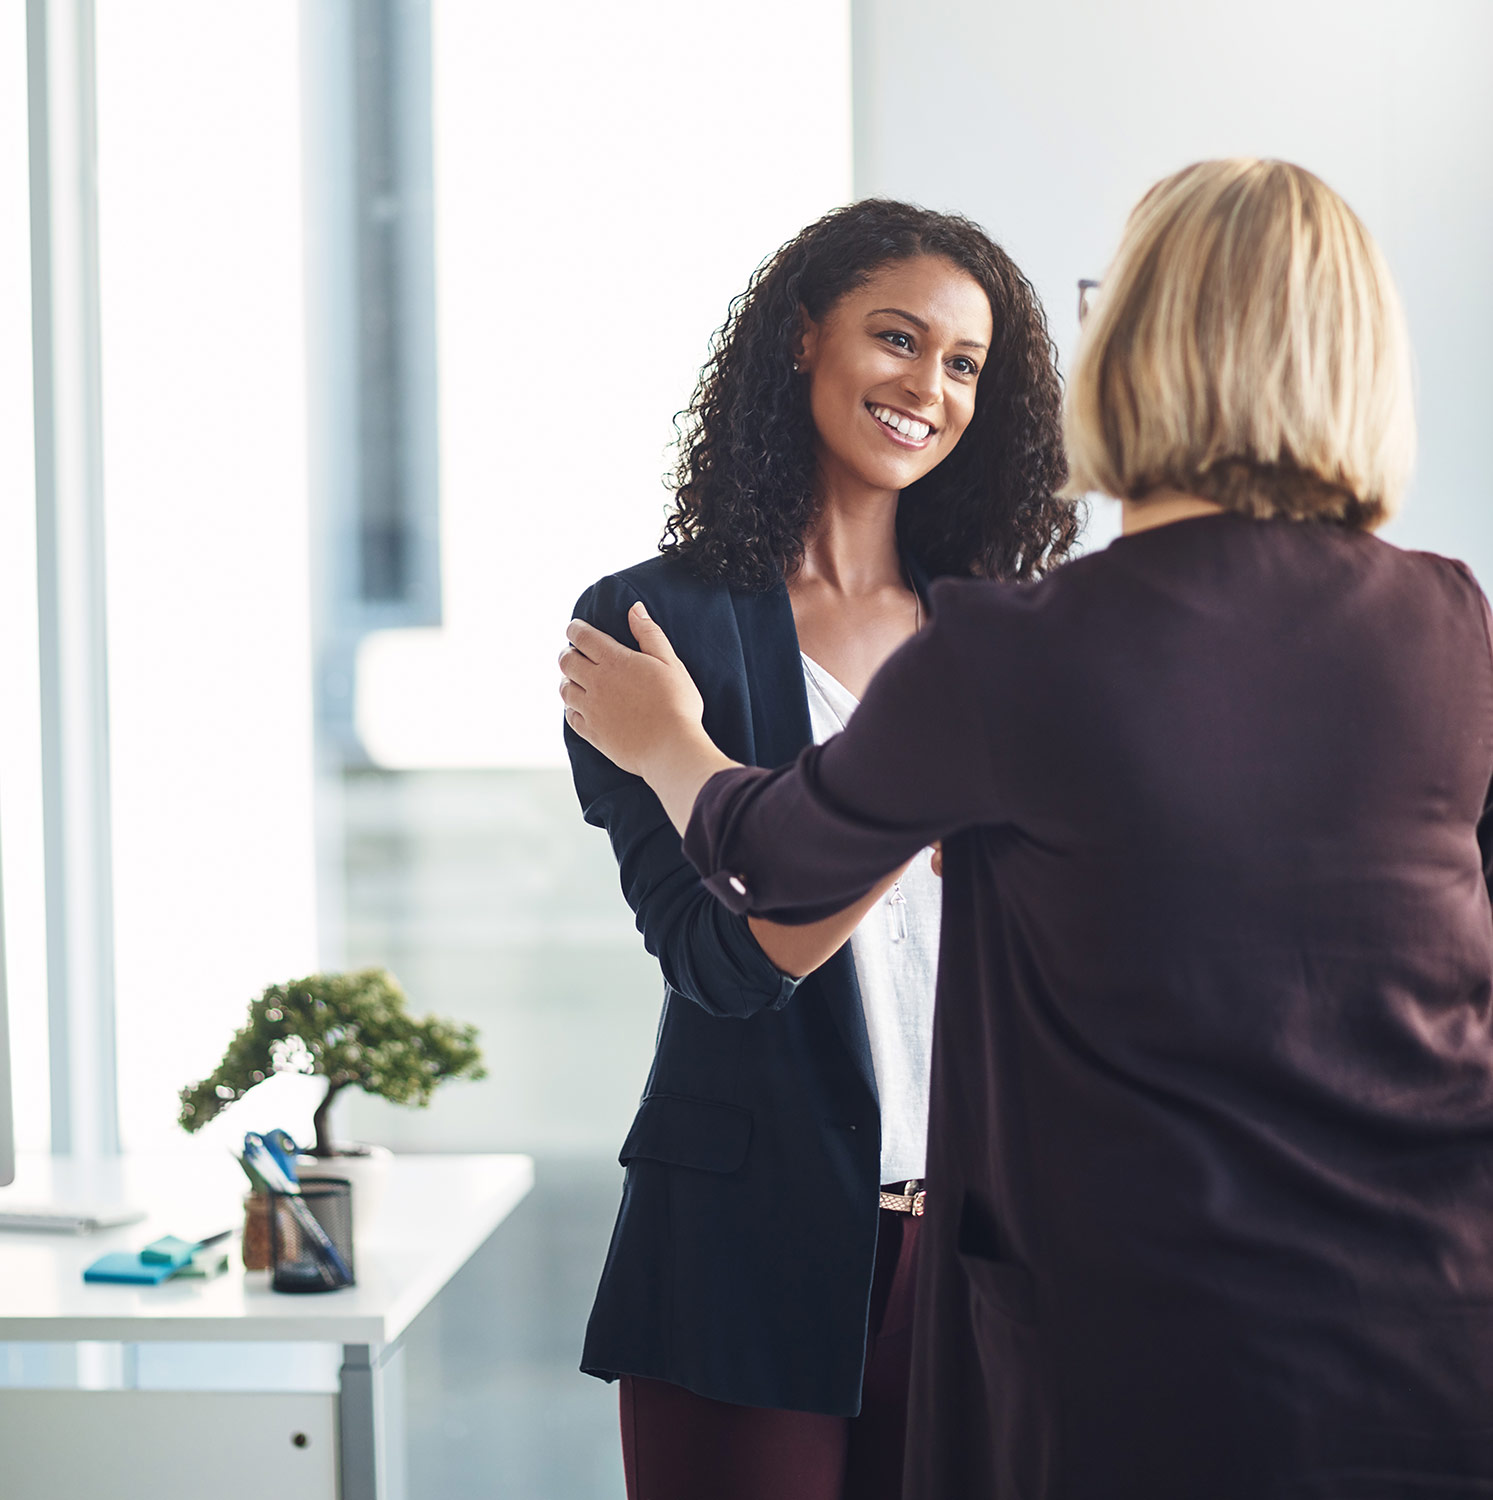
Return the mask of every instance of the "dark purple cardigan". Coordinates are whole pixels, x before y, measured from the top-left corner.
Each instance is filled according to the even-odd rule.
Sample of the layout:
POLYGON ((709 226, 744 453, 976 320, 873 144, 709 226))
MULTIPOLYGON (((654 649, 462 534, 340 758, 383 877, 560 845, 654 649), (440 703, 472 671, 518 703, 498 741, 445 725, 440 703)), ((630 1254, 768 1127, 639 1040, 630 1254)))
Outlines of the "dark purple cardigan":
POLYGON ((945 840, 944 924, 908 1490, 918 1500, 1356 1500, 1493 1494, 1493 935, 1486 862, 1493 755, 1493 662, 1484 600, 1465 567, 1336 527, 1225 516, 1186 521, 1122 539, 1037 585, 937 584, 933 625, 885 665, 847 732, 778 771, 738 770, 714 777, 698 799, 685 850, 725 905, 781 920, 811 920, 849 901, 934 837, 945 840))

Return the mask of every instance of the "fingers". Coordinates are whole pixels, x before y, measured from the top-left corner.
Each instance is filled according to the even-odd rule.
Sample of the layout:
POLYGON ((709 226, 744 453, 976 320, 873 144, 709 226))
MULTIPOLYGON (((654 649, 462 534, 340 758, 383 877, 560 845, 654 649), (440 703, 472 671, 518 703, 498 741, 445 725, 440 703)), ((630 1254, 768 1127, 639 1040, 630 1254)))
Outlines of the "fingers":
POLYGON ((566 727, 580 738, 591 744, 595 744, 588 726, 583 716, 575 710, 566 708, 564 716, 566 727))
POLYGON ((585 694, 583 689, 568 678, 561 682, 559 691, 564 705, 564 719, 567 726, 576 733, 589 740, 583 712, 581 707, 585 694))
POLYGON ((593 680, 597 665, 595 660, 587 656, 573 646, 568 646, 559 656, 558 663, 565 679, 584 688, 593 680))
POLYGON ((603 661, 608 653, 621 649, 616 641, 605 632, 581 619, 572 619, 565 632, 567 639, 577 651, 594 662, 603 661))
POLYGON ((943 874, 943 853, 941 841, 937 841, 932 847, 932 853, 930 862, 932 874, 941 878, 943 874))
MULTIPOLYGON (((605 632, 581 619, 572 619, 565 632, 572 651, 582 660, 568 659, 566 653, 561 656, 561 667, 572 680, 583 681, 586 661, 599 664, 623 647, 605 632)), ((678 663, 678 658, 662 628, 652 621, 642 601, 637 601, 629 611, 629 626, 641 649, 658 660, 671 664, 678 663)))
POLYGON ((643 602, 638 600, 629 611, 629 624, 641 650, 646 654, 666 663, 675 664, 679 660, 662 628, 652 621, 643 602))

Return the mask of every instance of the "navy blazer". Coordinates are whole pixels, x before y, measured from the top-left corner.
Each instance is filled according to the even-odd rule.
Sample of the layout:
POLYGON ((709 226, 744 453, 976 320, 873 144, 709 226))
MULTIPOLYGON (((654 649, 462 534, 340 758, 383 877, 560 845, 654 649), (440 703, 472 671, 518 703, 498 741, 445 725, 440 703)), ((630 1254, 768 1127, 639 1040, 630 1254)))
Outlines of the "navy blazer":
MULTIPOLYGON (((742 916, 731 913, 705 889, 654 793, 567 730, 566 743, 584 816, 610 833, 624 894, 666 982, 656 1052, 639 1110, 619 1157, 626 1171, 621 1207, 586 1337, 581 1369, 608 1380, 625 1373, 665 1380, 711 1398, 747 1405, 841 1415, 858 1413, 878 1220, 879 1112, 868 1037, 848 944, 802 982, 784 977, 763 953, 742 916)), ((674 560, 658 557, 599 581, 580 598, 575 614, 631 645, 627 611, 639 598, 666 633, 703 694, 705 730, 723 751, 746 764, 773 768, 791 761, 812 739, 797 633, 785 585, 753 595, 700 581, 674 560)))

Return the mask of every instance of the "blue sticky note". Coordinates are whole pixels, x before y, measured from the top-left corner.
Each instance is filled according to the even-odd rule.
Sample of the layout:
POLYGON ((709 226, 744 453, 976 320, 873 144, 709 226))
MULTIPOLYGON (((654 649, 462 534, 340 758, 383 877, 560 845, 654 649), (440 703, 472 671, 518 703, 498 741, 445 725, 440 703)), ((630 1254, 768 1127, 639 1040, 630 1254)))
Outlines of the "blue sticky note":
POLYGON ((164 1263, 176 1267, 186 1265, 198 1247, 197 1242, 191 1242, 169 1235, 151 1243, 139 1252, 141 1261, 146 1264, 164 1263))
POLYGON ((83 1277, 86 1282, 124 1283, 153 1285, 164 1281, 177 1270, 178 1266, 169 1262, 144 1262, 138 1252, 115 1251, 103 1255, 84 1270, 83 1277))

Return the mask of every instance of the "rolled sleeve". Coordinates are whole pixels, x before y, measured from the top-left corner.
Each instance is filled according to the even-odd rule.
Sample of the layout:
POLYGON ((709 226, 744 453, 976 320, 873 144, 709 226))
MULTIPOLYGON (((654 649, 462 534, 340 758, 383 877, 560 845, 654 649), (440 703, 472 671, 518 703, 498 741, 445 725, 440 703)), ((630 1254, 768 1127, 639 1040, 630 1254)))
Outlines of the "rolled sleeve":
MULTIPOLYGON (((586 821, 607 830, 618 864, 622 887, 647 951, 656 958, 670 987, 712 1014, 740 1018, 786 1005, 800 981, 781 972, 762 950, 741 910, 725 908, 699 878, 658 799, 641 779, 623 772, 567 728, 563 731, 577 793, 586 821)), ((615 576, 598 583, 577 602, 575 614, 622 640, 630 641, 626 613, 640 595, 615 576)), ((651 614, 669 629, 667 614, 652 600, 646 600, 651 614)))

